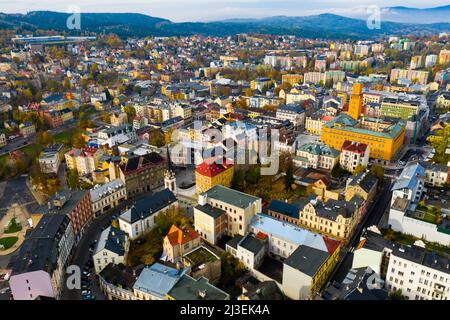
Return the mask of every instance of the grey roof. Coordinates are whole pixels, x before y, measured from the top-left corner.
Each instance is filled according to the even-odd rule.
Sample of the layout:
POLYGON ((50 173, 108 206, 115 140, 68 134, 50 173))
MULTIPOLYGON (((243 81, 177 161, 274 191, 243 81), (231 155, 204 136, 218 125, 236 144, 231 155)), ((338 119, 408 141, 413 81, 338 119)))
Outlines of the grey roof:
POLYGON ((229 188, 225 187, 221 185, 216 185, 207 191, 201 194, 204 196, 224 202, 234 206, 242 208, 246 208, 256 201, 260 199, 260 198, 229 188))
POLYGON ((289 266, 296 269, 309 276, 313 277, 330 256, 327 252, 303 245, 300 245, 285 261, 284 263, 289 266))
POLYGON ((209 204, 204 204, 206 205, 197 205, 195 208, 204 213, 209 215, 210 216, 215 219, 226 213, 224 210, 214 207, 209 204))
POLYGON ((136 277, 139 273, 128 267, 122 264, 115 265, 110 263, 100 272, 100 276, 108 283, 126 290, 132 290, 135 282, 136 282, 136 277))
POLYGON ((169 296, 176 300, 225 300, 229 298, 228 294, 209 283, 205 277, 201 277, 196 280, 188 275, 184 274, 168 293, 169 296), (204 297, 201 296, 201 293, 204 293, 204 297))
POLYGON ((140 200, 136 203, 129 209, 123 213, 119 218, 129 223, 135 223, 135 222, 148 217, 152 215, 162 209, 177 201, 177 199, 173 193, 168 188, 163 190, 155 193, 145 198, 140 200))
POLYGON ((104 249, 115 253, 121 256, 125 255, 125 248, 127 240, 127 234, 123 231, 114 227, 110 226, 101 233, 99 240, 96 247, 95 254, 99 252, 104 249))
POLYGON ((278 200, 274 199, 275 200, 272 200, 268 208, 268 210, 272 211, 294 218, 298 219, 300 210, 296 205, 290 204, 283 201, 278 200))
POLYGON ((235 236, 226 243, 226 246, 229 246, 233 248, 233 249, 237 249, 237 247, 239 243, 242 239, 243 237, 239 235, 237 235, 235 236))
POLYGON ((364 191, 369 192, 371 191, 374 186, 378 181, 378 179, 370 173, 368 172, 361 172, 363 173, 359 173, 356 175, 351 177, 349 183, 350 186, 354 186, 359 185, 364 191))
POLYGON ((261 240, 250 234, 248 234, 239 242, 238 247, 241 247, 251 252, 256 255, 257 254, 262 250, 264 249, 264 242, 261 240))
POLYGON ((124 184, 121 179, 116 179, 102 185, 96 185, 94 188, 90 189, 91 198, 92 202, 95 202, 99 200, 103 197, 111 193, 113 193, 124 186, 124 184))

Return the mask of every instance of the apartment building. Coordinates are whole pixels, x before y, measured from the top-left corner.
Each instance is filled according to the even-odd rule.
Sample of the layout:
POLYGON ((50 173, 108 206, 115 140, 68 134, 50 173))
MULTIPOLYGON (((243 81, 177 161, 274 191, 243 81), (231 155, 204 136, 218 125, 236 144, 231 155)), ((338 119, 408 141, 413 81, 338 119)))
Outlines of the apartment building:
POLYGON ((352 141, 346 140, 343 145, 341 150, 340 159, 340 164, 342 168, 352 173, 358 168, 367 168, 369 161, 370 148, 367 144, 356 142, 358 141, 352 141))
POLYGON ((127 199, 127 194, 124 182, 120 179, 116 179, 101 185, 95 185, 90 191, 91 200, 92 204, 92 209, 95 215, 98 216, 112 208, 117 207, 121 203, 127 199))
POLYGON ((323 168, 321 169, 331 170, 339 161, 340 152, 337 150, 330 147, 323 143, 308 143, 301 146, 296 149, 296 155, 293 160, 295 165, 306 168, 323 168))
POLYGON ((101 232, 99 239, 93 253, 92 260, 93 258, 95 272, 98 274, 109 264, 125 264, 126 260, 126 256, 128 252, 129 248, 129 242, 128 235, 121 230, 111 226, 101 232))

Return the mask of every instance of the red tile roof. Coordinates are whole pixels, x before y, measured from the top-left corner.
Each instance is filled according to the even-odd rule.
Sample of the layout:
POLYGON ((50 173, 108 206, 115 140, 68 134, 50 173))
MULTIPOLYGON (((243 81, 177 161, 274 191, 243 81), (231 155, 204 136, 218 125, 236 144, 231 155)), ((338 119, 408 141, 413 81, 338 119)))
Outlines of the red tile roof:
POLYGON ((197 172, 202 175, 210 177, 213 177, 225 171, 234 165, 232 164, 225 159, 223 159, 222 164, 214 163, 216 162, 210 163, 206 162, 206 161, 197 166, 196 171, 197 172))
POLYGON ((364 154, 367 149, 367 144, 362 143, 354 141, 347 140, 343 143, 342 150, 349 151, 355 153, 364 154))
POLYGON ((172 246, 181 245, 186 244, 184 243, 190 242, 200 237, 200 235, 193 229, 189 227, 186 227, 182 230, 176 226, 172 225, 167 235, 168 239, 172 246))
POLYGON ((339 246, 340 245, 340 241, 327 237, 328 236, 323 236, 323 239, 326 246, 329 254, 332 255, 336 250, 339 246))

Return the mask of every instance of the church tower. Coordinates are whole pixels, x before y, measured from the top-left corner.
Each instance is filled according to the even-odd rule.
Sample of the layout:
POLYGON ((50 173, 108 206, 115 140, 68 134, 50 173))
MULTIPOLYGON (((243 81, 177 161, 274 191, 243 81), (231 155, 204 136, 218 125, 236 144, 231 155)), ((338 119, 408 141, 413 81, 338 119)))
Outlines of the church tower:
POLYGON ((358 120, 362 112, 362 96, 363 84, 359 83, 355 83, 352 88, 352 92, 349 103, 348 114, 351 117, 356 120, 358 120))
POLYGON ((164 175, 164 182, 165 188, 169 189, 171 191, 176 195, 177 193, 176 178, 175 173, 171 170, 166 170, 165 174, 164 175))

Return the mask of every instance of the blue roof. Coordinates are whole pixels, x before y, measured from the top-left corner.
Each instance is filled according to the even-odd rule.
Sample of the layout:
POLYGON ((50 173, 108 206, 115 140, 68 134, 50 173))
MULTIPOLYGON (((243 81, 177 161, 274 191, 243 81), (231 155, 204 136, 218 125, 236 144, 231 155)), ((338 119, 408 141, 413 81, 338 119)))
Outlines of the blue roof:
POLYGON ((186 269, 182 269, 178 270, 177 269, 166 266, 159 263, 156 263, 151 266, 143 269, 133 287, 133 289, 148 293, 157 297, 164 299, 168 293, 179 280, 186 271, 186 269))
POLYGON ((299 218, 299 208, 294 205, 282 201, 276 200, 272 200, 268 208, 268 210, 277 212, 287 216, 295 218, 299 218))
POLYGON ((413 163, 408 163, 405 167, 397 180, 391 190, 410 189, 414 189, 418 182, 418 178, 425 177, 425 168, 418 163, 417 162, 413 163))

